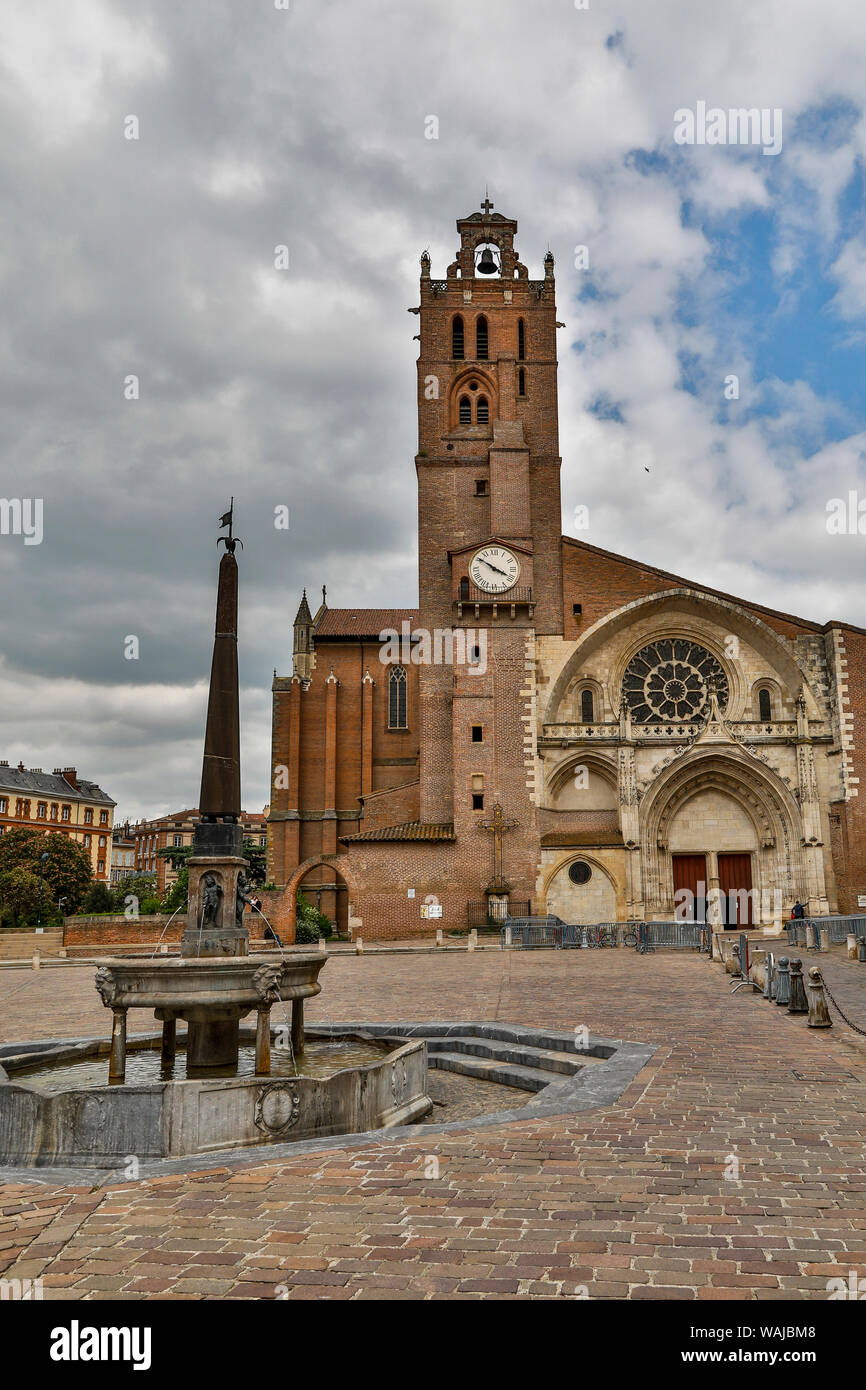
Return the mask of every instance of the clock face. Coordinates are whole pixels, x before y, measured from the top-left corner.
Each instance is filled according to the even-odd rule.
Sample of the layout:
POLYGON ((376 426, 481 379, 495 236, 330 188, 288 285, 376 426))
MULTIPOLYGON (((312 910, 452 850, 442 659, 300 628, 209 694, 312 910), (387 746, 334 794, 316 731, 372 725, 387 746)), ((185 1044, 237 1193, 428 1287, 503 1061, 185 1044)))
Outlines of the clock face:
POLYGON ((471 560, 469 571, 473 583, 479 588, 490 593, 502 593, 511 589, 516 583, 520 575, 520 565, 516 556, 506 548, 500 545, 488 545, 477 552, 471 560))

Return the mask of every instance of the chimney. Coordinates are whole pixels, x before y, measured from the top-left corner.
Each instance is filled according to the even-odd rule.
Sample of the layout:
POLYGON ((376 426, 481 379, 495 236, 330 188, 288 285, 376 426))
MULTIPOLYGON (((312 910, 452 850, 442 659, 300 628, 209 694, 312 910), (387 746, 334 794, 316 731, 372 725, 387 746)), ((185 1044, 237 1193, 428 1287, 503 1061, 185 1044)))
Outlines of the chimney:
POLYGON ((22 774, 25 770, 23 762, 19 762, 18 767, 18 771, 22 774))
POLYGON ((63 769, 62 774, 65 780, 69 782, 73 789, 77 790, 77 771, 75 767, 67 767, 63 769))

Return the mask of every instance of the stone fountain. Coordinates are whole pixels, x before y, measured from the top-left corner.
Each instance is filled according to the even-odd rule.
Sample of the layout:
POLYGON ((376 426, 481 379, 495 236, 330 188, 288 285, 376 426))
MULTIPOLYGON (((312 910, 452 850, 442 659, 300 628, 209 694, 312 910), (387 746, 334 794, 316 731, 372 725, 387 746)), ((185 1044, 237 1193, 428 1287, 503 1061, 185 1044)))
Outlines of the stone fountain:
POLYGON ((305 1059, 304 1000, 321 992, 318 977, 328 958, 323 951, 280 950, 279 959, 251 957, 243 910, 249 899, 241 827, 238 655, 238 570, 230 509, 220 524, 229 528, 219 568, 216 621, 197 825, 189 865, 189 897, 180 957, 98 961, 95 985, 113 1020, 110 1048, 98 1039, 25 1044, 3 1049, 0 1070, 0 1163, 113 1165, 131 1154, 149 1158, 173 1157, 267 1142, 364 1131, 410 1122, 430 1112, 425 1041, 372 1037, 354 1031, 336 1039, 329 1029, 318 1041, 319 1059, 305 1059), (286 1018, 278 1075, 272 1075, 271 1010, 291 1004, 291 1025, 286 1018), (162 1035, 127 1040, 129 1010, 152 1010, 162 1035), (256 1016, 253 1066, 241 1024, 251 1013, 256 1016), (184 1080, 178 1076, 178 1019, 186 1023, 184 1080), (107 1086, 93 1071, 108 1050, 107 1086), (132 1084, 127 1077, 129 1053, 138 1069, 132 1084), (159 1073, 151 1062, 159 1048, 159 1073))
POLYGON ((162 1025, 162 1053, 166 1063, 175 1055, 177 1020, 187 1022, 186 1067, 189 1078, 217 1069, 238 1068, 240 1020, 255 1010, 257 1017, 256 1075, 270 1075, 270 1014, 276 1001, 292 1003, 291 1043, 296 1058, 304 1051, 303 1000, 320 992, 318 977, 326 959, 321 952, 297 953, 272 964, 251 959, 243 909, 249 900, 242 847, 238 659, 238 568, 235 552, 238 540, 232 533, 233 503, 226 517, 229 530, 219 568, 215 629, 199 802, 200 820, 194 832, 193 853, 189 861, 189 893, 186 926, 182 934, 180 959, 99 962, 95 986, 114 1017, 109 1068, 110 1083, 125 1080, 127 1015, 130 1009, 151 1008, 162 1025))

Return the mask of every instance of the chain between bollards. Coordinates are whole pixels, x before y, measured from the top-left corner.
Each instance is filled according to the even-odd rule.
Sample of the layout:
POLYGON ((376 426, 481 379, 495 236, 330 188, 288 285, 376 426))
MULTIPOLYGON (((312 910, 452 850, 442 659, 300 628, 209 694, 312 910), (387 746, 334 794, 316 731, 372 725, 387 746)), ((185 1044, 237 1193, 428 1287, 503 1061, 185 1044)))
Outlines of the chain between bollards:
POLYGON ((855 1032, 860 1035, 866 1037, 866 1029, 860 1027, 851 1021, 836 1001, 825 979, 824 982, 824 990, 828 998, 845 1023, 855 1032))

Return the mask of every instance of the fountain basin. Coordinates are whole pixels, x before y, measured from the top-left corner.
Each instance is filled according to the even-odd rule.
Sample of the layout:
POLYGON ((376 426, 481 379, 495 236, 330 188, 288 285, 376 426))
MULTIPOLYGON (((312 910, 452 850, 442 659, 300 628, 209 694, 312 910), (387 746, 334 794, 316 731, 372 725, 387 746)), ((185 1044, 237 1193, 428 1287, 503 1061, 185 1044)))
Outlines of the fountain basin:
POLYGON ((240 1019, 255 1009, 260 1020, 258 1072, 268 1074, 269 1013, 274 1004, 291 1002, 293 1013, 292 1036, 295 1052, 303 1052, 303 1002, 322 991, 317 978, 327 958, 322 952, 289 952, 276 961, 264 961, 246 956, 211 956, 142 960, 100 960, 94 982, 105 1006, 113 1011, 114 1023, 109 1068, 110 1080, 122 1080, 125 1073, 127 1013, 131 1009, 152 1009, 163 1025, 164 1046, 169 1054, 174 1048, 174 1032, 178 1020, 186 1021, 189 1028, 187 1059, 190 1072, 213 1066, 237 1066, 240 1019))
MULTIPOLYGON (((61 1064, 108 1057, 109 1044, 92 1038, 76 1044, 7 1045, 0 1049, 0 1164, 11 1166, 56 1166, 125 1167, 133 1157, 139 1160, 167 1158, 389 1128, 421 1119, 433 1106, 427 1095, 427 1050, 423 1040, 371 1039, 357 1032, 335 1039, 354 1049, 360 1042, 381 1044, 381 1056, 363 1065, 350 1065, 327 1076, 270 1076, 240 1075, 161 1081, 139 1084, 81 1086, 53 1092, 38 1089, 36 1073, 61 1064)), ((160 1034, 130 1040, 129 1051, 161 1048, 160 1034)), ((306 1035, 313 1051, 318 1035, 311 1028, 306 1035)), ((255 1038, 254 1030, 242 1029, 243 1038, 255 1038)), ((336 1041, 331 1033, 323 1033, 322 1040, 336 1041)))

